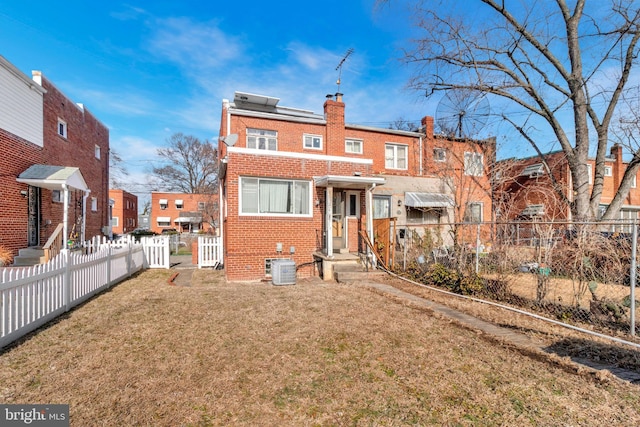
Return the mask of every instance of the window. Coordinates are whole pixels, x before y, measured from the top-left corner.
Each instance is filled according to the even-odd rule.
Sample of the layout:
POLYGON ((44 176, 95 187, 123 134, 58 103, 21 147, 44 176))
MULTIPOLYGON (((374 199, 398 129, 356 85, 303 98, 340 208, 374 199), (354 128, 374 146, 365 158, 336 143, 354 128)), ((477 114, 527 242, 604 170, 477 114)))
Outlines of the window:
POLYGON ((119 217, 113 217, 112 220, 112 226, 114 227, 118 227, 119 223, 119 217))
POLYGON ((404 145, 392 144, 385 144, 385 168, 390 169, 407 169, 407 158, 408 146, 404 145))
POLYGON ((282 180, 259 178, 243 178, 241 180, 241 214, 293 215, 300 215, 311 216, 311 186, 309 181, 286 180, 282 180))
POLYGON ((314 135, 309 135, 305 134, 303 138, 303 142, 304 148, 321 150, 322 148, 322 136, 314 135))
POLYGON ((612 175, 612 167, 610 166, 605 166, 604 171, 604 176, 609 177, 613 176, 612 175))
POLYGON ((204 211, 205 209, 205 202, 198 202, 198 210, 200 211, 204 211))
POLYGON ((390 217, 391 200, 391 196, 373 196, 373 219, 386 218, 390 217))
POLYGON ((636 176, 634 175, 631 180, 631 188, 636 188, 637 180, 636 181, 636 176))
POLYGON ((265 150, 277 151, 277 131, 264 130, 260 129, 247 128, 247 148, 265 150))
POLYGON ((434 161, 437 162, 442 162, 446 161, 446 150, 442 148, 434 148, 433 153, 434 161))
POLYGON ((168 206, 168 200, 166 199, 160 199, 159 201, 160 209, 162 210, 166 210, 168 206))
POLYGON ((52 201, 56 203, 62 203, 63 201, 63 192, 60 190, 52 190, 52 201))
POLYGON ((481 153, 469 152, 464 152, 464 174, 471 176, 483 176, 483 156, 481 153))
POLYGON ((95 212, 98 210, 98 206, 97 199, 96 197, 92 197, 91 200, 91 209, 94 213, 95 212))
POLYGON ((100 146, 96 145, 95 144, 94 150, 94 154, 96 159, 101 159, 101 151, 100 146))
POLYGON ((409 207, 406 213, 407 223, 416 224, 438 224, 440 221, 441 213, 442 213, 440 209, 416 209, 409 207))
POLYGON ((353 191, 348 191, 346 194, 347 198, 346 199, 346 216, 356 217, 360 217, 360 193, 353 191))
POLYGON ((57 130, 58 134, 63 137, 66 138, 67 138, 67 123, 61 119, 59 118, 58 117, 57 130))
POLYGON ((464 217, 464 222, 478 223, 482 222, 482 211, 483 205, 479 202, 472 202, 467 204, 464 217))
POLYGON ((362 154, 363 152, 363 142, 362 140, 352 139, 347 139, 345 142, 345 152, 347 153, 358 154, 362 154))
POLYGON ((593 174, 592 165, 590 164, 586 164, 587 168, 588 180, 589 185, 593 184, 593 174))
POLYGON ((183 200, 179 199, 175 200, 176 209, 183 209, 183 200))

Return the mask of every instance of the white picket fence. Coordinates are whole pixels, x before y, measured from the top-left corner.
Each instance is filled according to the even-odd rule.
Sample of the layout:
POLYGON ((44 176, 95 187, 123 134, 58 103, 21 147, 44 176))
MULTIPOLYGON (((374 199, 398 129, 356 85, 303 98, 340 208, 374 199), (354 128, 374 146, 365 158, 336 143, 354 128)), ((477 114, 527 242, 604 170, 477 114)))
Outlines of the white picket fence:
POLYGON ((167 239, 156 239, 144 240, 139 243, 130 238, 113 241, 97 239, 84 243, 82 251, 63 250, 60 254, 47 263, 31 267, 10 267, 0 269, 0 349, 41 326, 107 288, 112 286, 144 268, 169 268, 169 248, 167 239))
POLYGON ((207 267, 212 267, 216 268, 222 264, 223 260, 223 247, 221 237, 207 236, 198 236, 198 268, 207 267))

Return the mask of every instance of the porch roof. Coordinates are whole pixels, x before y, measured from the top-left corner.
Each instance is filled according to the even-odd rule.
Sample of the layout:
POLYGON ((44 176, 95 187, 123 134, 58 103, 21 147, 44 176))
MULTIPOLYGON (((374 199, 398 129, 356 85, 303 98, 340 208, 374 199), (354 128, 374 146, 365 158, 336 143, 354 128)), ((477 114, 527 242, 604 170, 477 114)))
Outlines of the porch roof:
POLYGON ((449 195, 437 193, 405 192, 405 206, 419 208, 445 208, 454 206, 454 201, 449 195))
POLYGON ((346 176, 334 175, 324 175, 326 176, 314 177, 315 185, 318 187, 335 187, 357 189, 363 189, 371 185, 383 185, 387 181, 381 177, 346 176))
POLYGON ((62 190, 64 185, 78 190, 87 191, 89 190, 85 181, 78 167, 71 167, 48 165, 36 164, 29 167, 18 176, 17 182, 24 183, 32 186, 54 190, 62 190))

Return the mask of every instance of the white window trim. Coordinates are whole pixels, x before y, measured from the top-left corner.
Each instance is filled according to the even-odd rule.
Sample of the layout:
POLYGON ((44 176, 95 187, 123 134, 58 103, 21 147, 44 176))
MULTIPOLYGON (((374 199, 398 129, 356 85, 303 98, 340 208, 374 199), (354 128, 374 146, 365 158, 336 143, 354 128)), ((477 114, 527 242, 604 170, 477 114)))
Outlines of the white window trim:
POLYGON ((637 186, 637 176, 635 175, 632 177, 631 188, 636 188, 637 186))
POLYGON ((437 147, 433 149, 433 153, 434 161, 437 162, 446 162, 447 156, 447 152, 445 148, 437 147), (441 153, 442 153, 442 158, 440 158, 436 156, 436 152, 441 153))
POLYGON ((261 151, 277 151, 278 149, 278 132, 273 130, 257 128, 246 128, 246 147, 250 149, 261 151), (249 137, 257 137, 255 138, 263 137, 267 139, 265 146, 265 148, 260 149, 258 144, 255 148, 249 148, 249 137), (273 138, 275 141, 275 150, 269 150, 269 138, 273 138), (258 131, 271 132, 276 135, 261 135, 260 133, 250 132, 252 131, 258 131))
POLYGON ((475 152, 464 152, 463 165, 464 175, 469 176, 484 176, 484 155, 481 153, 475 152), (473 162, 475 168, 476 159, 479 158, 480 160, 480 171, 471 170, 470 171, 471 167, 466 167, 468 166, 467 162, 468 157, 470 157, 469 161, 473 162))
POLYGON ((101 149, 99 145, 95 145, 94 150, 94 155, 96 159, 101 159, 101 149))
POLYGON ((57 127, 56 131, 58 135, 66 139, 67 139, 68 131, 68 127, 66 121, 62 120, 63 119, 58 118, 57 123, 57 127))
MULTIPOLYGON (((363 141, 362 139, 354 138, 346 138, 345 143, 345 153, 354 154, 363 154, 363 141), (347 148, 347 142, 349 142, 349 141, 353 142, 357 142, 359 146, 359 151, 349 151, 347 148)), ((353 144, 352 145, 353 148, 353 144)))
POLYGON ((361 202, 360 197, 360 191, 347 191, 346 193, 345 208, 345 216, 350 217, 354 217, 359 218, 360 216, 360 206, 361 202), (351 204, 351 200, 350 196, 352 195, 356 195, 356 212, 355 216, 348 215, 349 212, 350 214, 351 208, 350 210, 351 204))
POLYGON ((322 150, 323 148, 323 139, 321 135, 309 134, 303 134, 303 149, 318 150, 322 150), (313 146, 313 142, 314 138, 320 139, 319 140, 320 145, 319 147, 315 147, 313 146), (307 146, 307 138, 310 138, 311 142, 311 146, 307 146))
POLYGON ((464 222, 473 224, 482 223, 484 219, 484 202, 473 201, 472 202, 468 202, 465 208, 465 218, 463 218, 464 222), (480 216, 479 221, 467 221, 466 218, 468 214, 469 210, 472 205, 476 205, 480 206, 480 216))
POLYGON ((314 186, 312 181, 297 179, 281 179, 266 177, 247 177, 239 177, 238 194, 238 216, 245 216, 276 217, 291 218, 313 218, 313 209, 312 202, 313 200, 314 186), (243 187, 243 181, 246 179, 269 180, 270 181, 299 182, 309 183, 309 187, 308 214, 280 213, 263 213, 259 212, 255 213, 246 213, 242 211, 243 201, 242 191, 243 187))
POLYGON ((97 198, 96 197, 92 197, 91 200, 91 211, 96 212, 97 212, 98 208, 97 198))
POLYGON ((586 164, 587 168, 588 180, 589 185, 592 185, 593 183, 593 169, 591 164, 586 164))
POLYGON ((605 166, 604 169, 604 176, 607 177, 611 177, 612 175, 612 166, 605 166))
POLYGON ((404 144, 392 143, 385 143, 385 169, 402 170, 408 170, 408 162, 409 164, 408 153, 409 155, 408 145, 404 144), (405 167, 402 168, 397 166, 398 162, 398 149, 402 147, 405 151, 405 167), (393 147, 393 167, 387 167, 387 161, 386 152, 388 147, 393 147))
POLYGON ((114 227, 118 227, 119 225, 119 217, 117 216, 113 216, 112 219, 112 226, 114 227))

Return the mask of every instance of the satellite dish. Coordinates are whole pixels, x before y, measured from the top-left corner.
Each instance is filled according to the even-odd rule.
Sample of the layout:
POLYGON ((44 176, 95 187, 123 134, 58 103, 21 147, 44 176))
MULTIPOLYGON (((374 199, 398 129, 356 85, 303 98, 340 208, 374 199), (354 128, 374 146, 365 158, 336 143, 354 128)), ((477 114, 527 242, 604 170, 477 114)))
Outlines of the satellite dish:
POLYGON ((483 128, 487 121, 490 113, 490 107, 488 99, 484 93, 467 89, 453 89, 447 91, 445 95, 439 103, 436 112, 436 120, 441 132, 449 136, 461 138, 466 137, 470 137, 476 134, 483 128))
POLYGON ((230 134, 228 135, 219 139, 228 146, 230 147, 234 146, 238 139, 238 135, 236 134, 230 134))

